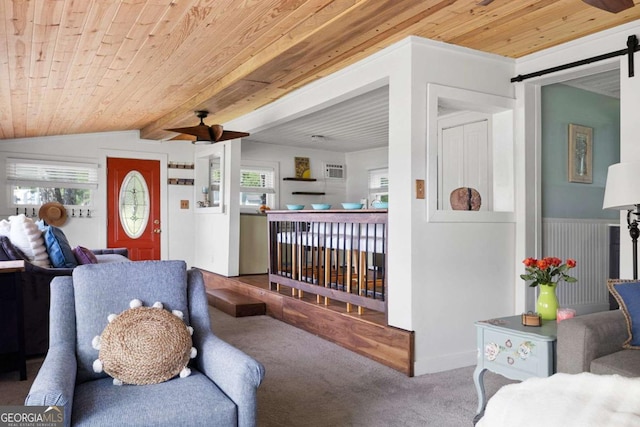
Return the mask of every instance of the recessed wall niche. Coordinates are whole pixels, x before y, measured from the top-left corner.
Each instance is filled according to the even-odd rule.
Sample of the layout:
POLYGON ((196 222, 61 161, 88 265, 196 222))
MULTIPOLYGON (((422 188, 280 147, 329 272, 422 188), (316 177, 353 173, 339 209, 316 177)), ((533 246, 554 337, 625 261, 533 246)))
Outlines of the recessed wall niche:
POLYGON ((427 84, 427 122, 428 220, 434 222, 513 222, 514 201, 514 129, 513 125, 515 100, 508 98, 434 84, 427 84), (474 188, 481 196, 480 210, 454 210, 450 202, 451 191, 461 187, 474 188))

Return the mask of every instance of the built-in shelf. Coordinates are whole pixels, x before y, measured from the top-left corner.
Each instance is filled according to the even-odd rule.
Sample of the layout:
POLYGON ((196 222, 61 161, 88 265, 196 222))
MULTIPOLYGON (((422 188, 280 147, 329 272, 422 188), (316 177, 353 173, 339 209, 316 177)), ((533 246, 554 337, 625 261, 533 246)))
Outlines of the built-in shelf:
POLYGON ((325 192, 314 192, 300 191, 296 191, 291 193, 294 195, 325 195, 325 192))
POLYGON ((317 181, 317 179, 313 178, 304 178, 290 177, 286 177, 282 179, 285 181, 303 181, 310 182, 317 181))
POLYGON ((183 163, 173 162, 169 162, 168 164, 168 168, 173 169, 194 169, 194 163, 183 163))
POLYGON ((194 179, 174 178, 169 178, 168 180, 168 184, 173 185, 189 185, 193 186, 194 184, 194 179))

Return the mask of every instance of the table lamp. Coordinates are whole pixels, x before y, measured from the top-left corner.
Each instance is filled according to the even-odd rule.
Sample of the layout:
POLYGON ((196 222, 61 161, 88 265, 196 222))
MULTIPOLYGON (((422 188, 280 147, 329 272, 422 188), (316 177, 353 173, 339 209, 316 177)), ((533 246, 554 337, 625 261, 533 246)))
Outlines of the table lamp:
POLYGON ((627 162, 623 163, 619 163, 609 166, 608 171, 603 204, 603 209, 627 210, 627 222, 630 235, 632 240, 633 258, 633 280, 637 279, 637 240, 640 235, 640 231, 638 227, 638 218, 640 218, 640 186, 638 183, 638 177, 640 173, 640 162, 627 162), (635 218, 631 219, 634 214, 635 218))

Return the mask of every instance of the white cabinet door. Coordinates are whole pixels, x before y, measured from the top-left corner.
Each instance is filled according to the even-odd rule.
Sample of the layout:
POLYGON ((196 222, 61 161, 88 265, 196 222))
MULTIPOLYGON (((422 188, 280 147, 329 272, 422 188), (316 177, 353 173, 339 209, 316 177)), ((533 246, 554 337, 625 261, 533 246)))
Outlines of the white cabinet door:
POLYGON ((489 210, 491 197, 490 174, 490 152, 487 120, 475 122, 442 129, 440 145, 438 210, 451 210, 449 196, 454 189, 461 187, 469 187, 474 188, 480 193, 482 200, 481 210, 489 210))

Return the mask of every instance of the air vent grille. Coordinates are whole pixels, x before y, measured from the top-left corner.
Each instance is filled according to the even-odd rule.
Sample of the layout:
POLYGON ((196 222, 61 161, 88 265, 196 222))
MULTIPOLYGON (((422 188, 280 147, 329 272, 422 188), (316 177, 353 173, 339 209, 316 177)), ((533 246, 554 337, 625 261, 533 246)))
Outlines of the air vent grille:
POLYGON ((326 180, 327 179, 332 179, 341 180, 345 179, 345 169, 344 165, 340 164, 332 164, 326 163, 324 168, 325 172, 324 176, 326 180))

